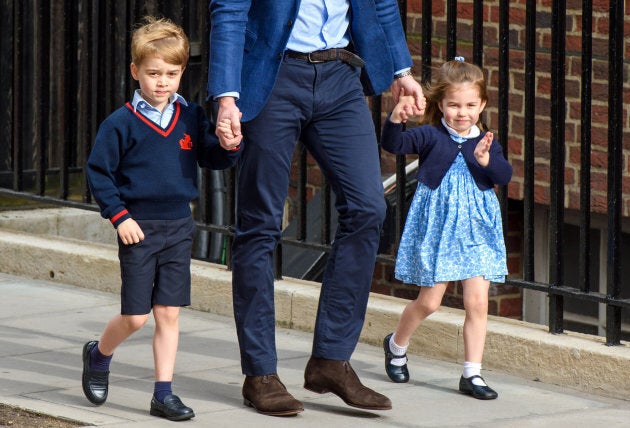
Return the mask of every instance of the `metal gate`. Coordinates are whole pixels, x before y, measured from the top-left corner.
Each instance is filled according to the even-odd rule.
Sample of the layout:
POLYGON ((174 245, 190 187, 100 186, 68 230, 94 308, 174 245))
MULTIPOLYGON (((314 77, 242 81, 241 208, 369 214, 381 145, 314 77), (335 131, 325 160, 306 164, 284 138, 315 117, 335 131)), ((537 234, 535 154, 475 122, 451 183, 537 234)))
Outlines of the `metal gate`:
MULTIPOLYGON (((191 57, 180 88, 187 98, 203 104, 207 71, 207 1, 93 1, 89 0, 27 1, 2 0, 0 20, 0 97, 4 102, 0 114, 0 196, 94 210, 83 167, 100 121, 127 100, 134 86, 128 71, 130 60, 128 50, 131 26, 146 14, 160 14, 182 24, 191 40, 191 57)), ((491 82, 499 90, 496 127, 499 141, 509 142, 510 82, 512 63, 509 56, 512 45, 510 8, 518 4, 524 17, 524 73, 523 204, 523 278, 508 278, 508 284, 549 294, 549 332, 562 332, 565 296, 606 305, 606 344, 620 345, 622 311, 630 310, 630 300, 620 298, 629 285, 621 276, 621 243, 623 199, 622 174, 624 169, 623 132, 624 1, 610 1, 607 13, 609 36, 608 40, 607 229, 608 236, 606 293, 591 289, 589 266, 591 237, 591 122, 593 1, 581 1, 581 40, 579 198, 579 283, 568 284, 565 279, 563 223, 565 214, 566 110, 565 95, 567 2, 554 0, 544 22, 550 27, 551 123, 549 173, 549 282, 535 282, 534 246, 536 90, 538 20, 540 2, 533 0, 487 2, 446 0, 444 25, 439 25, 432 2, 399 2, 403 23, 408 24, 407 7, 419 8, 421 35, 420 60, 416 67, 423 81, 429 80, 432 65, 455 56, 462 45, 467 46, 475 63, 484 67, 489 42, 485 31, 491 11, 496 20, 497 79, 491 82), (470 11, 471 35, 457 34, 464 5, 470 11)), ((234 170, 215 177, 203 172, 197 215, 199 229, 219 240, 220 261, 229 265, 234 208, 234 170)), ((316 243, 307 237, 306 152, 300 149, 297 165, 298 189, 295 236, 283 238, 276 264, 277 277, 282 277, 282 247, 295 246, 326 252, 331 248, 331 191, 325 183, 321 189, 321 231, 316 243)), ((405 191, 397 193, 392 242, 396 242, 404 223, 405 191)), ((383 119, 381 96, 370 99, 377 132, 383 119)), ((397 189, 405 189, 405 157, 396 158, 397 189)), ((379 254, 378 263, 394 263, 393 253, 379 254)), ((498 190, 504 214, 507 206, 507 189, 498 190)), ((208 258, 203 249, 196 257, 208 258)))

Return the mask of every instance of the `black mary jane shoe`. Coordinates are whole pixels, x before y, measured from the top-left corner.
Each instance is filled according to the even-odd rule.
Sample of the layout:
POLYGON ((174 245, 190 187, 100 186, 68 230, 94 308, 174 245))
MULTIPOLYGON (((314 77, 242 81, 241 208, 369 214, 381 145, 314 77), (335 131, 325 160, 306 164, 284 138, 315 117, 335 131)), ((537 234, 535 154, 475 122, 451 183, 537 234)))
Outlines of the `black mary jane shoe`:
POLYGON ((172 421, 181 421, 193 418, 195 415, 192 409, 183 404, 179 397, 175 395, 166 395, 162 404, 153 397, 151 401, 150 410, 151 415, 165 418, 172 421))
POLYGON ((497 392, 493 390, 493 389, 486 385, 476 385, 473 383, 473 379, 478 378, 485 382, 481 376, 475 375, 469 378, 465 378, 462 376, 459 383, 459 391, 465 394, 472 395, 475 399, 487 400, 496 399, 498 396, 497 392))
POLYGON ((109 371, 100 371, 90 370, 91 350, 98 345, 98 341, 89 341, 83 346, 82 358, 83 362, 82 381, 82 385, 83 391, 87 399, 92 403, 96 405, 102 405, 106 401, 108 394, 108 383, 109 371))
POLYGON ((393 382, 398 383, 405 383, 409 381, 409 374, 406 362, 403 366, 400 366, 391 364, 392 359, 404 358, 407 359, 406 354, 402 356, 397 356, 392 353, 390 349, 389 344, 392 334, 390 334, 384 338, 383 343, 383 347, 385 354, 385 369, 388 376, 393 382))

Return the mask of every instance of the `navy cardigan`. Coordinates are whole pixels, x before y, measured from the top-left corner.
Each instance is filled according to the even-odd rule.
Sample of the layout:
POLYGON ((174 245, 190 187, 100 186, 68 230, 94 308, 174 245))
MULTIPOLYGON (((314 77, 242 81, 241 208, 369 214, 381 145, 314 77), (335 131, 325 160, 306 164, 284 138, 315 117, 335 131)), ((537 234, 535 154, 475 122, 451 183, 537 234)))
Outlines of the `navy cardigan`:
POLYGON ((419 167, 417 175, 417 180, 432 189, 437 188, 458 154, 462 153, 468 167, 479 189, 486 190, 498 185, 505 185, 510 181, 512 174, 512 167, 505 158, 500 143, 494 138, 490 148, 490 162, 485 168, 479 165, 473 153, 477 144, 486 133, 482 132, 477 138, 470 139, 460 144, 456 144, 451 138, 445 126, 424 125, 403 131, 403 125, 392 123, 388 117, 383 128, 381 143, 384 149, 394 154, 419 154, 419 167))

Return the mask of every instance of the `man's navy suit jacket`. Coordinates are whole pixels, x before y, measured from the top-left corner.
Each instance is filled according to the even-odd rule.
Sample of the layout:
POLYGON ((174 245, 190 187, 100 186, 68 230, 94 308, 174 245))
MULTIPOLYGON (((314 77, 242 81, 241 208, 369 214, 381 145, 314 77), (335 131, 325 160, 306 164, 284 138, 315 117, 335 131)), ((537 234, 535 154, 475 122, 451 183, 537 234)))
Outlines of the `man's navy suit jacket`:
MULTIPOLYGON (((238 105, 243 115, 242 122, 252 120, 264 106, 274 86, 293 24, 297 16, 300 0, 211 0, 209 8, 211 21, 208 91, 209 98, 230 91, 240 93, 238 105)), ((351 14, 350 26, 353 49, 366 63, 362 73, 362 81, 366 95, 380 94, 390 87, 395 71, 412 66, 412 64, 396 0, 350 0, 351 14)))

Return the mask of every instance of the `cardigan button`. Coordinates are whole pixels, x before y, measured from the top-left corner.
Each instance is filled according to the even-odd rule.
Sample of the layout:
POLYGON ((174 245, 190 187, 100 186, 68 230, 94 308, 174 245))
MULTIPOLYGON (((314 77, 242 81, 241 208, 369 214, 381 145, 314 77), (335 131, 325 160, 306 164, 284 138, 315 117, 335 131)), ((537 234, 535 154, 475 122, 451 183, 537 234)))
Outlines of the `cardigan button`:
POLYGON ((461 143, 459 146, 458 144, 458 149, 460 149, 460 151, 462 147, 461 143))

